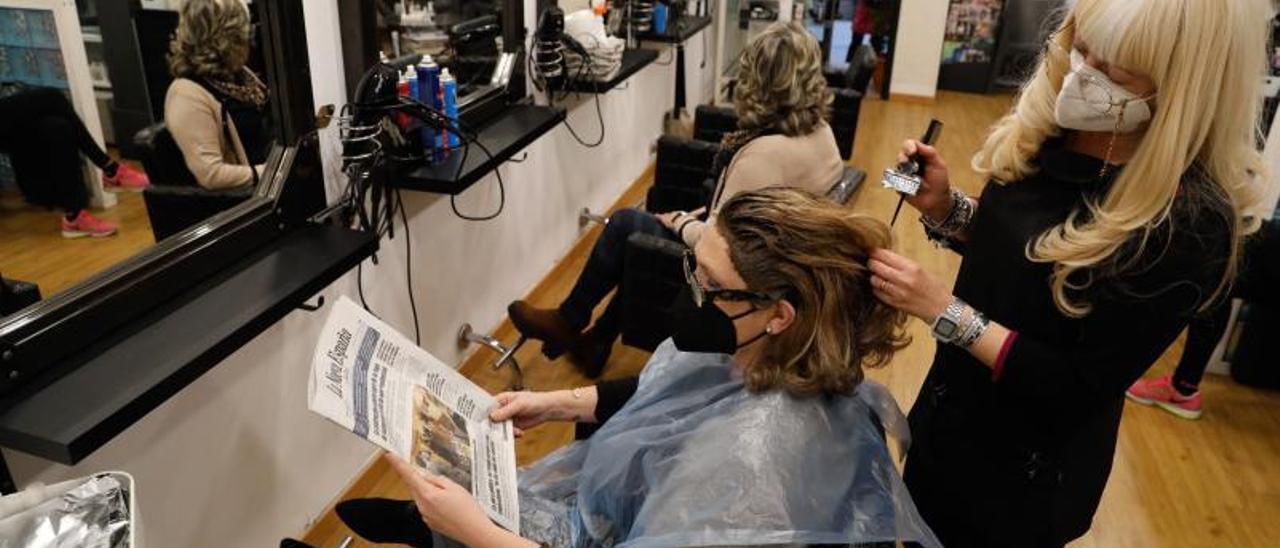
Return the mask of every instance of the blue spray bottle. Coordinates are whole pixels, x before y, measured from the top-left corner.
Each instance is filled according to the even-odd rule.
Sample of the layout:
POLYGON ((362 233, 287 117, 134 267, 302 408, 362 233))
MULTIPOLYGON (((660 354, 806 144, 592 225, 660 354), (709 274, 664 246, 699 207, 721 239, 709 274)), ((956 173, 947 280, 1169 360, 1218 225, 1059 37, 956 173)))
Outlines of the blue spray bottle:
MULTIPOLYGON (((441 110, 450 121, 452 125, 456 125, 458 120, 457 97, 457 85, 456 80, 447 68, 441 71, 440 79, 442 106, 441 110)), ((456 131, 445 131, 442 148, 449 149, 457 148, 460 143, 459 137, 456 131)))
MULTIPOLYGON (((425 55, 416 68, 419 92, 418 100, 425 105, 434 110, 438 110, 439 106, 437 98, 439 83, 439 67, 429 55, 425 55)), ((437 148, 437 142, 434 129, 425 126, 422 130, 422 141, 428 152, 437 148)))
POLYGON ((414 67, 407 67, 404 76, 407 79, 409 87, 409 96, 417 101, 420 96, 417 73, 414 67))

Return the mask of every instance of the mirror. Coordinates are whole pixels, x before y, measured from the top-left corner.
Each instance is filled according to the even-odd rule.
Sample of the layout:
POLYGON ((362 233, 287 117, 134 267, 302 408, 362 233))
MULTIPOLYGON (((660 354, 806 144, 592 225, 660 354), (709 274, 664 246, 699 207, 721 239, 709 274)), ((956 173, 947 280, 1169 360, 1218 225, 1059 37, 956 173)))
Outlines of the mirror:
POLYGON ((486 91, 502 50, 502 13, 505 3, 500 1, 464 1, 460 0, 426 1, 409 0, 392 4, 385 1, 380 3, 380 21, 378 27, 378 41, 391 58, 414 54, 430 55, 439 64, 452 70, 458 82, 458 100, 462 105, 486 91))
POLYGON ((255 200, 255 184, 262 179, 279 124, 271 108, 273 83, 265 70, 259 6, 237 0, 223 4, 222 16, 244 21, 243 35, 211 37, 209 29, 192 29, 182 56, 184 81, 170 94, 174 81, 169 56, 184 0, 111 1, 103 0, 0 0, 0 173, 0 276, 23 291, 17 298, 10 290, 0 308, 0 319, 31 303, 69 293, 82 293, 92 279, 117 273, 163 250, 164 241, 210 231, 208 224, 255 200), (214 67, 197 61, 216 48, 226 66, 214 67), (261 83, 241 75, 240 65, 254 73, 261 83), (232 7, 243 9, 238 19, 227 14, 232 7), (180 118, 180 124, 165 124, 166 115, 180 118))
POLYGON ((359 61, 347 67, 348 77, 363 74, 380 54, 388 60, 411 55, 429 55, 436 64, 449 70, 457 81, 457 106, 464 121, 475 123, 501 109, 507 98, 523 96, 523 78, 512 76, 520 71, 515 53, 522 47, 523 27, 523 5, 515 0, 375 0, 368 12, 359 11, 357 16, 344 21, 344 34, 351 44, 362 42, 355 36, 372 35, 365 46, 377 50, 358 52, 359 61))

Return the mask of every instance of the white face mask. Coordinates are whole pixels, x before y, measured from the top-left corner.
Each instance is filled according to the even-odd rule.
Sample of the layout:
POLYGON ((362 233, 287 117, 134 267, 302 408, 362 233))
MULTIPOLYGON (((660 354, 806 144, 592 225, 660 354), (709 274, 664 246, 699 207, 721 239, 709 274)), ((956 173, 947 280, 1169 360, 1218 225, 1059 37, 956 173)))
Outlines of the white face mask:
POLYGON ((1071 72, 1064 78, 1063 85, 1056 102, 1055 113, 1057 124, 1062 128, 1086 131, 1127 133, 1135 130, 1151 119, 1151 110, 1145 99, 1150 97, 1140 97, 1115 83, 1102 72, 1085 63, 1083 55, 1073 49, 1070 53, 1071 72))

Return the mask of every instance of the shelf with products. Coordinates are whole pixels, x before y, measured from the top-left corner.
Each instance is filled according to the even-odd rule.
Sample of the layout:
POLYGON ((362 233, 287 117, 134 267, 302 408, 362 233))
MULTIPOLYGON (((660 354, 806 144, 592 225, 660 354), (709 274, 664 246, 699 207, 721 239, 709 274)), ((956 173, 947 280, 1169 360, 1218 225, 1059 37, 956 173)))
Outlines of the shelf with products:
POLYGON ((503 113, 476 130, 477 143, 462 146, 440 161, 403 170, 391 177, 390 185, 401 189, 456 195, 464 191, 538 138, 550 131, 564 120, 565 110, 558 108, 525 104, 518 104, 510 107, 503 113))

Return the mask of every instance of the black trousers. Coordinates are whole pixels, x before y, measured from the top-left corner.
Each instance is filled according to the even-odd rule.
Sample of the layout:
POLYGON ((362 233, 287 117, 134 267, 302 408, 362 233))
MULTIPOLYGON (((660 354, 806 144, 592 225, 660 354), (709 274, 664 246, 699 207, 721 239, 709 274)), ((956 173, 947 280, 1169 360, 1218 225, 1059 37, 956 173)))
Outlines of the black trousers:
MULTIPOLYGON (((1280 306, 1276 285, 1280 280, 1280 221, 1265 222, 1260 231, 1248 238, 1243 247, 1240 271, 1231 289, 1231 298, 1280 306)), ((1201 381, 1210 358, 1227 327, 1231 312, 1230 297, 1210 310, 1193 319, 1189 325, 1185 348, 1173 375, 1173 384, 1186 390, 1195 390, 1201 381)))
POLYGON ((33 88, 0 99, 0 120, 5 121, 0 127, 0 150, 10 156, 18 182, 28 200, 35 204, 77 210, 88 207, 89 194, 84 182, 80 159, 81 153, 99 167, 106 167, 111 161, 89 133, 68 99, 62 92, 48 88, 33 88))
MULTIPOLYGON (((594 246, 582 273, 568 296, 559 307, 560 314, 566 321, 579 330, 585 329, 591 320, 592 311, 609 293, 618 286, 623 276, 627 241, 631 234, 644 233, 679 241, 678 236, 661 224, 654 215, 636 209, 628 208, 617 211, 610 216, 601 236, 594 246)), ((620 299, 616 295, 593 329, 596 334, 611 339, 617 336, 620 328, 620 299)))

